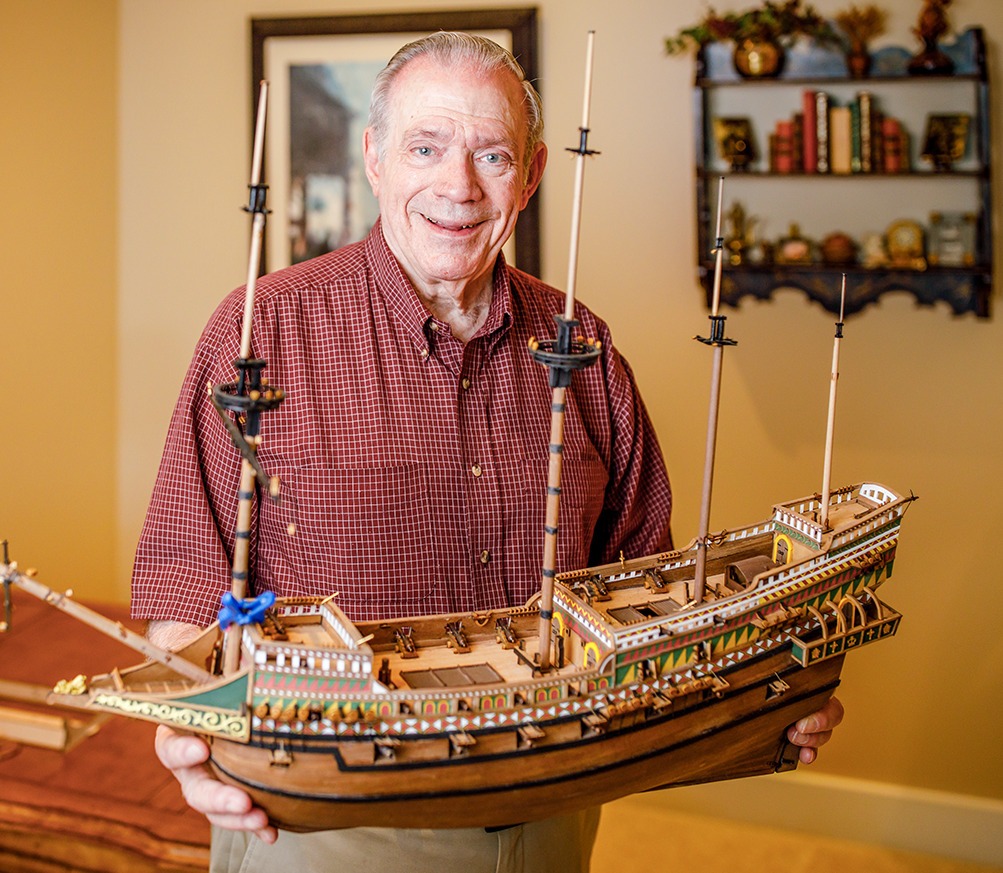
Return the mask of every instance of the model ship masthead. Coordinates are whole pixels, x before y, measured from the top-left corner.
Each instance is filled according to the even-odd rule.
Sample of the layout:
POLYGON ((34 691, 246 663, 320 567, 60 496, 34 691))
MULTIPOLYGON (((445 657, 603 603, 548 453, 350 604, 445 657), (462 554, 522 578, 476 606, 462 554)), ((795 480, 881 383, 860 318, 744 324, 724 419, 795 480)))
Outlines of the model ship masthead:
POLYGON ((238 497, 238 509, 231 574, 231 597, 227 600, 221 613, 221 626, 227 628, 224 665, 224 672, 232 675, 239 667, 242 627, 252 614, 238 608, 247 594, 251 521, 256 482, 267 483, 269 496, 278 502, 280 485, 276 477, 267 477, 255 455, 260 444, 260 417, 262 412, 276 408, 283 399, 283 390, 269 387, 262 374, 267 362, 251 358, 253 309, 267 209, 265 205, 267 189, 261 180, 268 84, 264 79, 260 84, 247 211, 252 215, 252 221, 239 360, 233 363, 239 374, 237 383, 212 387, 211 399, 242 458, 238 497), (228 413, 234 413, 243 423, 243 432, 230 418, 228 413))
POLYGON ((823 484, 820 505, 820 514, 819 521, 824 531, 829 527, 828 520, 831 487, 831 470, 833 449, 836 394, 837 389, 840 343, 842 336, 846 290, 846 273, 842 277, 840 313, 834 336, 830 388, 823 474, 823 484))
POLYGON ((720 177, 716 221, 715 262, 712 308, 710 316, 711 334, 709 338, 695 337, 701 342, 714 347, 706 442, 704 474, 701 504, 700 524, 696 544, 696 550, 693 601, 698 605, 702 602, 705 590, 709 524, 717 429, 724 347, 738 344, 733 340, 726 338, 724 334, 726 317, 719 315, 724 243, 722 232, 722 217, 724 178, 720 177))
POLYGON ((550 669, 551 655, 550 651, 553 621, 554 579, 556 575, 556 562, 562 468, 565 395, 573 370, 587 367, 596 361, 600 353, 600 343, 573 337, 573 332, 579 323, 574 318, 575 289, 585 158, 595 152, 587 149, 594 41, 594 31, 588 31, 584 103, 579 147, 567 150, 576 154, 576 174, 564 316, 554 316, 557 323, 557 339, 550 342, 530 341, 530 353, 536 361, 548 367, 552 398, 543 565, 541 585, 539 636, 539 670, 545 673, 550 669))

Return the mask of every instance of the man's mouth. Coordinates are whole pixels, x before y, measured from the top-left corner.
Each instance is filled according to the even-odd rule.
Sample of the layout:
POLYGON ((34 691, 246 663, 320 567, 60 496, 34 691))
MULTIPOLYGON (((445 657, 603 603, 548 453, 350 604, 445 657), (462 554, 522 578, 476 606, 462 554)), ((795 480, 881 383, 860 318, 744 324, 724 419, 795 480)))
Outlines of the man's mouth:
POLYGON ((483 222, 464 223, 460 223, 443 220, 438 220, 424 214, 424 218, 430 223, 436 226, 447 230, 458 231, 472 229, 480 225, 483 222))

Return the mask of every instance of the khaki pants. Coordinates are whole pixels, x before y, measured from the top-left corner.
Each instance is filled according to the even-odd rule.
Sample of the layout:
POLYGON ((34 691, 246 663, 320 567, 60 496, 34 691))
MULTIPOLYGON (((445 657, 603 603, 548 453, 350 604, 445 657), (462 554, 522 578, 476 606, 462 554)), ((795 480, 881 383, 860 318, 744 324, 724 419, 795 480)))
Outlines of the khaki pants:
POLYGON ((361 871, 395 873, 588 873, 592 849, 598 827, 600 812, 597 808, 492 832, 481 829, 426 830, 422 829, 359 828, 303 834, 280 831, 276 844, 268 845, 248 834, 213 829, 210 873, 336 873, 361 871))

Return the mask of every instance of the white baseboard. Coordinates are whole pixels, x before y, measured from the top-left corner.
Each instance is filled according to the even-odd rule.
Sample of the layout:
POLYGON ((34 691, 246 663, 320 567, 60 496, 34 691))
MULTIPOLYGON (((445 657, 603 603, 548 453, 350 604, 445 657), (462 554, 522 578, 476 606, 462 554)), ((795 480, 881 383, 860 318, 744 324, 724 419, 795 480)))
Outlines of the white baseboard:
POLYGON ((751 824, 786 828, 832 838, 874 844, 896 849, 1003 867, 1003 801, 799 771, 790 773, 658 791, 643 796, 645 803, 681 812, 731 819, 751 824))

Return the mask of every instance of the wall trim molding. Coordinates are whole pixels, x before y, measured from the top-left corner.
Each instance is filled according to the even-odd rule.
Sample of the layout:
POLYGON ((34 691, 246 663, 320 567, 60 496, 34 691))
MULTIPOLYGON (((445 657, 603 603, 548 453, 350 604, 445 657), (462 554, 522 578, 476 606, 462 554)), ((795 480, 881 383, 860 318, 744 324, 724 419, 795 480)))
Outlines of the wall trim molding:
POLYGON ((857 779, 798 771, 793 773, 692 786, 656 792, 643 796, 653 806, 685 813, 731 819, 750 824, 789 829, 831 838, 874 844, 904 851, 940 856, 989 865, 1003 865, 1003 801, 857 779), (782 822, 778 817, 778 809, 783 811, 782 822))

